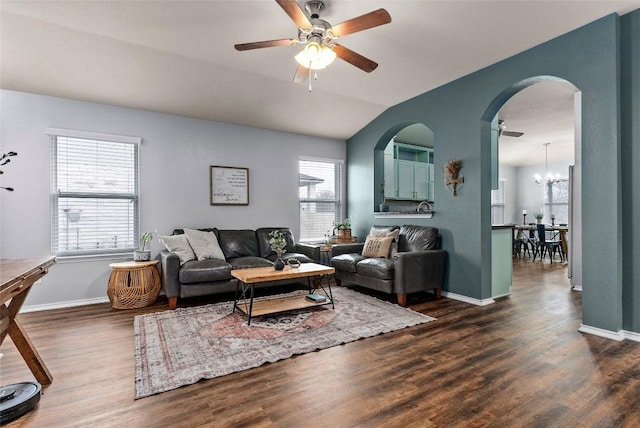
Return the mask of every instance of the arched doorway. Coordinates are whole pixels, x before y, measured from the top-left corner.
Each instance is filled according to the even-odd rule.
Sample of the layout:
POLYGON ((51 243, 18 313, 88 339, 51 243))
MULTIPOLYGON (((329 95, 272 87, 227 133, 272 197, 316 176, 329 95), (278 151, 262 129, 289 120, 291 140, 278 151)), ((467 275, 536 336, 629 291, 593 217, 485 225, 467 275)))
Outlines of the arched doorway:
MULTIPOLYGON (((550 224, 553 204, 553 195, 550 189, 566 188, 569 195, 564 207, 556 205, 557 210, 568 208, 567 213, 562 212, 562 223, 569 223, 569 262, 567 273, 573 288, 581 290, 582 255, 581 184, 581 107, 581 91, 568 81, 550 76, 541 76, 521 81, 501 92, 491 103, 482 117, 483 147, 489 146, 491 151, 491 189, 501 189, 493 195, 511 193, 511 200, 505 204, 504 223, 522 224, 525 220, 524 213, 530 214, 526 222, 532 221, 534 211, 547 214, 545 223, 550 224), (551 184, 545 180, 534 182, 533 171, 546 173, 547 164, 546 151, 550 146, 555 148, 553 168, 561 168, 560 173, 553 172, 558 181, 551 184), (520 127, 530 131, 527 137, 520 136, 520 127), (510 137, 499 136, 506 129, 511 130, 510 137), (509 108, 512 99, 519 102, 518 107, 509 108), (528 112, 522 102, 532 102, 528 112), (565 154, 568 149, 573 153, 572 162, 567 161, 572 157, 565 154), (556 100, 554 106, 554 98, 566 97, 561 103, 556 100), (518 154, 524 157, 524 161, 517 161, 518 154), (516 167, 505 167, 504 163, 510 163, 516 167), (553 108, 558 109, 557 115, 553 115, 553 108), (506 151, 502 144, 510 146, 506 151), (506 157, 502 162, 500 154, 506 157), (544 161, 544 171, 540 168, 544 161), (511 179, 510 186, 505 185, 511 179), (569 127, 569 132, 564 132, 569 127)), ((495 223, 496 205, 491 199, 492 223, 495 223)))

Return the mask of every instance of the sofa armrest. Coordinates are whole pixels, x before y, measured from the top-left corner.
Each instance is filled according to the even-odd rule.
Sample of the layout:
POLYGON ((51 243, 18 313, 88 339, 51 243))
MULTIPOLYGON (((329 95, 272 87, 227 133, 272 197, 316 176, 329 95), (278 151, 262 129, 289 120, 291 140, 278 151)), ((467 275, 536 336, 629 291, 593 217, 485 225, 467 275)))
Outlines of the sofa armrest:
POLYGON ((162 288, 166 297, 180 297, 180 284, 179 280, 180 260, 177 255, 166 250, 162 250, 160 253, 161 269, 161 280, 162 288))
POLYGON ((311 259, 316 263, 320 263, 320 246, 316 244, 296 243, 295 246, 295 252, 300 253, 305 255, 311 259))
POLYGON ((394 286, 396 294, 405 294, 438 288, 442 289, 446 263, 447 251, 441 250, 434 250, 410 252, 403 252, 397 253, 394 257, 394 286))
POLYGON ((337 255, 353 253, 361 254, 364 247, 364 243, 348 243, 346 244, 336 244, 332 245, 331 250, 331 255, 332 257, 337 255))

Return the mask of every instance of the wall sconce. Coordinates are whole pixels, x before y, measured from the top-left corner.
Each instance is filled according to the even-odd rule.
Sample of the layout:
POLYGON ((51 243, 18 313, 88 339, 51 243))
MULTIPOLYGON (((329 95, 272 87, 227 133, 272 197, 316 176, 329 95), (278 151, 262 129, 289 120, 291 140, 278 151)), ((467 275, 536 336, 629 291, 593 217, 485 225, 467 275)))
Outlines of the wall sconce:
POLYGON ((449 160, 445 165, 443 170, 445 177, 445 186, 451 190, 453 194, 453 196, 457 196, 457 190, 461 187, 464 182, 464 177, 460 171, 462 166, 462 160, 449 160))

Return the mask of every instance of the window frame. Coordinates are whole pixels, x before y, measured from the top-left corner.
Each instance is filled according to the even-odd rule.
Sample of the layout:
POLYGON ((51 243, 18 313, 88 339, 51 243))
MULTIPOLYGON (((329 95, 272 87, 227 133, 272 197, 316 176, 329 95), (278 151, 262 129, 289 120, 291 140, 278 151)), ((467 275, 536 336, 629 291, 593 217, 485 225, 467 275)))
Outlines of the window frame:
POLYGON ((120 256, 133 253, 138 247, 138 240, 140 233, 140 148, 142 139, 137 137, 55 128, 47 128, 46 132, 50 140, 50 225, 50 246, 52 254, 61 259, 71 259, 94 258, 114 256, 120 256), (59 174, 59 166, 57 161, 58 143, 58 138, 84 139, 116 144, 128 144, 134 146, 133 155, 133 165, 134 179, 128 182, 133 185, 133 193, 114 193, 79 191, 61 192, 58 186, 59 174), (62 249, 60 245, 59 218, 59 202, 61 198, 109 200, 129 200, 134 204, 133 211, 133 231, 131 235, 131 246, 120 248, 91 249, 74 251, 68 249, 62 249))
POLYGON ((503 178, 499 178, 498 183, 498 189, 494 190, 491 190, 491 214, 492 224, 504 224, 505 214, 505 203, 506 197, 505 190, 505 185, 507 180, 503 178), (494 221, 494 209, 500 209, 502 220, 500 223, 494 221), (493 197, 498 194, 502 197, 500 198, 495 198, 493 197), (494 199, 500 199, 502 200, 494 203, 494 199), (493 193, 498 192, 500 193, 493 193))
POLYGON ((303 204, 314 203, 331 203, 336 205, 336 208, 333 222, 334 224, 346 217, 345 213, 346 201, 345 199, 346 191, 345 173, 344 168, 345 163, 344 159, 306 156, 299 156, 298 163, 298 177, 302 172, 300 168, 301 162, 312 162, 332 164, 337 167, 336 174, 336 182, 335 189, 339 197, 332 199, 324 199, 306 198, 300 197, 300 191, 298 195, 298 210, 300 234, 299 242, 312 243, 322 243, 322 238, 307 238, 302 236, 304 232, 302 222, 302 208, 303 204))
POLYGON ((566 221, 562 216, 560 219, 556 218, 554 220, 555 223, 568 223, 569 201, 569 178, 561 178, 551 182, 546 182, 544 186, 544 212, 545 218, 549 219, 548 222, 551 223, 551 214, 555 214, 559 212, 554 206, 558 206, 563 208, 562 211, 567 213, 567 217, 566 221), (559 202, 553 198, 554 193, 553 188, 554 184, 560 186, 560 182, 566 188, 567 196, 567 201, 559 202))

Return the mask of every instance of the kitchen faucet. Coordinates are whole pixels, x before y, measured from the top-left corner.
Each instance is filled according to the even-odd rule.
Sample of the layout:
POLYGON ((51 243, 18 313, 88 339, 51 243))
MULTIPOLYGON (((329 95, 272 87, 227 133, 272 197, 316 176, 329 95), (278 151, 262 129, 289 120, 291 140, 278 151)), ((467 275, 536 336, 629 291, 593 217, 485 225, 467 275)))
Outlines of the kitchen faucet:
POLYGON ((426 206, 428 211, 433 211, 433 207, 431 203, 427 201, 424 201, 420 202, 416 210, 418 212, 424 212, 424 206, 426 206))

